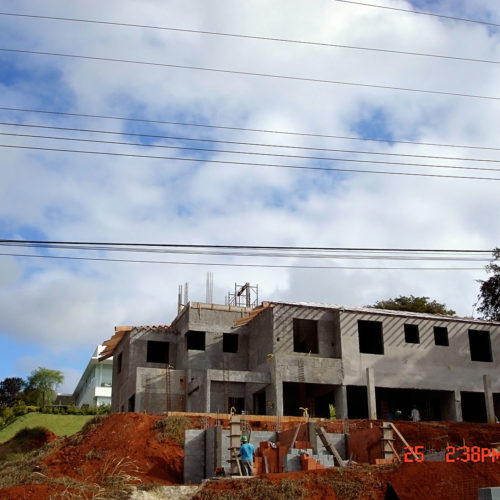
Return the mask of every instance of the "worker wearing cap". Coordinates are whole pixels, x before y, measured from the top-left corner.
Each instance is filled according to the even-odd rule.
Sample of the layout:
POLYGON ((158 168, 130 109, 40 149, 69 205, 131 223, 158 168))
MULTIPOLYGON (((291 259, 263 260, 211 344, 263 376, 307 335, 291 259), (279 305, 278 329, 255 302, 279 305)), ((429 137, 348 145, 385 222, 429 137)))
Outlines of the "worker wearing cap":
POLYGON ((253 445, 248 442, 247 436, 241 436, 241 443, 239 456, 241 457, 242 469, 242 474, 245 476, 253 476, 253 456, 255 453, 255 449, 253 445))

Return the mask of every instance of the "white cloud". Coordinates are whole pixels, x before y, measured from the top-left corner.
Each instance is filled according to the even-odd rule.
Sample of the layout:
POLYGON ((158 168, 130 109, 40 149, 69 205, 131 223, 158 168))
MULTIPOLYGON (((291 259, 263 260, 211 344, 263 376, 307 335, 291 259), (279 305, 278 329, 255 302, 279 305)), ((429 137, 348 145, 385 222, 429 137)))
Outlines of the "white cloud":
MULTIPOLYGON (((62 240, 363 247, 470 248, 487 249, 496 246, 499 232, 497 182, 340 173, 183 162, 8 149, 2 148, 0 179, 0 229, 6 237, 62 240)), ((494 101, 316 83, 74 59, 0 55, 16 62, 17 71, 0 78, 0 105, 211 124, 353 137, 364 123, 366 134, 389 134, 396 139, 441 144, 496 145, 498 110, 494 101)), ((95 345, 111 335, 116 324, 168 324, 175 315, 178 284, 189 281, 192 300, 204 300, 206 270, 214 270, 217 301, 236 282, 260 283, 261 299, 306 300, 361 305, 399 294, 429 295, 463 314, 470 314, 483 271, 440 272, 422 271, 315 270, 159 265, 15 259, 0 257, 0 330, 13 338, 44 344, 60 354, 82 348, 81 369, 95 345)), ((346 81, 411 88, 496 96, 499 76, 496 66, 439 59, 144 29, 0 17, 0 40, 4 46, 50 51, 346 81)), ((53 0, 40 11, 29 1, 15 3, 19 12, 249 34, 496 60, 500 59, 499 35, 483 26, 330 2, 280 1, 270 11, 268 2, 146 2, 127 4, 115 1, 72 4, 53 0)), ((338 139, 184 127, 122 123, 117 121, 5 113, 3 122, 17 117, 34 124, 139 132, 246 142, 461 158, 498 159, 498 152, 404 144, 368 143, 338 139)), ((3 137, 2 143, 173 157, 172 150, 3 137)), ((313 160, 210 153, 211 160, 318 165, 313 160)), ((315 156, 344 156, 336 152, 215 144, 214 148, 315 156)), ((498 177, 497 172, 377 165, 373 169, 498 177)), ((496 163, 391 156, 388 161, 497 168, 496 163)), ((459 4, 456 14, 499 19, 498 7, 484 1, 473 7, 459 4)), ((334 167, 369 170, 370 164, 335 162, 334 167)), ((65 135, 71 133, 17 129, 23 133, 65 135)), ((141 254, 112 254, 114 258, 150 258, 141 254)), ((181 260, 193 262, 208 261, 209 257, 187 256, 181 260)), ((231 261, 250 264, 264 262, 247 257, 231 261)), ((173 261, 180 257, 164 254, 158 259, 173 261)), ((408 2, 394 1, 392 5, 408 8, 408 2)), ((106 136, 106 140, 124 140, 122 136, 106 136)), ((453 13, 453 2, 442 6, 453 13)), ((178 154, 194 158, 194 151, 178 154)), ((360 153, 349 158, 367 159, 360 153)), ((352 265, 351 261, 332 264, 352 265)))

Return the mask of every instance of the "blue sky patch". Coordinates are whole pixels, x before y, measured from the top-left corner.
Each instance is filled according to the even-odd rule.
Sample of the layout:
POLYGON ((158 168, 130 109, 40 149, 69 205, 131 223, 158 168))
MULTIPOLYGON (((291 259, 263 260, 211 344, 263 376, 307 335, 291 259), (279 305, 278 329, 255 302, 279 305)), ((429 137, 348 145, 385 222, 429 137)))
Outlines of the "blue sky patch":
POLYGON ((390 124, 390 120, 384 110, 379 108, 370 112, 364 113, 360 119, 352 127, 353 132, 362 138, 367 139, 385 140, 390 142, 394 139, 390 124))

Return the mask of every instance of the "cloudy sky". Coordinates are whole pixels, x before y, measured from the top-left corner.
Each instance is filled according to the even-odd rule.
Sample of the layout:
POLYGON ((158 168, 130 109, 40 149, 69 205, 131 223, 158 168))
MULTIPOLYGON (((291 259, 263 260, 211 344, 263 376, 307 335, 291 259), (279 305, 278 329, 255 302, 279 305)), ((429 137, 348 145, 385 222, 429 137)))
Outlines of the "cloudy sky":
MULTIPOLYGON (((452 0, 432 1, 376 0, 378 5, 483 21, 475 23, 361 5, 337 0, 242 0, 43 1, 0 0, 0 239, 22 240, 349 248, 487 250, 499 245, 500 3, 487 0, 452 0), (35 16, 66 18, 64 22, 35 16)), ((471 261, 397 260, 122 253, 1 246, 0 254, 31 254, 39 257, 0 256, 0 378, 29 375, 38 365, 61 370, 67 378, 62 390, 71 393, 95 346, 111 336, 115 325, 168 324, 176 316, 178 284, 189 283, 189 300, 205 301, 206 272, 214 274, 214 302, 222 303, 235 282, 259 284, 259 300, 313 301, 358 306, 403 294, 424 295, 445 303, 462 315, 471 315, 488 254, 471 261), (46 258, 55 256, 171 262, 162 264, 46 258)))

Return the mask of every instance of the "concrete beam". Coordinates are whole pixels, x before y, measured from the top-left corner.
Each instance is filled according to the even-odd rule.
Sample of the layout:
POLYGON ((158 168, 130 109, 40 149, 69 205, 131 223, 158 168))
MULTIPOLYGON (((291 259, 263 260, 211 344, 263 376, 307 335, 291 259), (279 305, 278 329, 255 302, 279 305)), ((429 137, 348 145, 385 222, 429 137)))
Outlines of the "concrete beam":
POLYGON ((375 382, 374 379, 374 372, 373 368, 367 368, 366 371, 367 396, 368 402, 368 419, 377 419, 376 408, 375 382))
POLYGON ((223 370, 213 369, 207 369, 207 378, 212 381, 218 381, 222 382, 228 380, 232 382, 257 383, 261 383, 266 384, 271 383, 271 375, 267 372, 238 371, 234 370, 226 370, 225 375, 223 370))
POLYGON ((491 379, 489 375, 483 375, 483 380, 485 397, 486 407, 487 419, 488 423, 495 423, 496 420, 494 406, 492 389, 491 388, 491 379))

